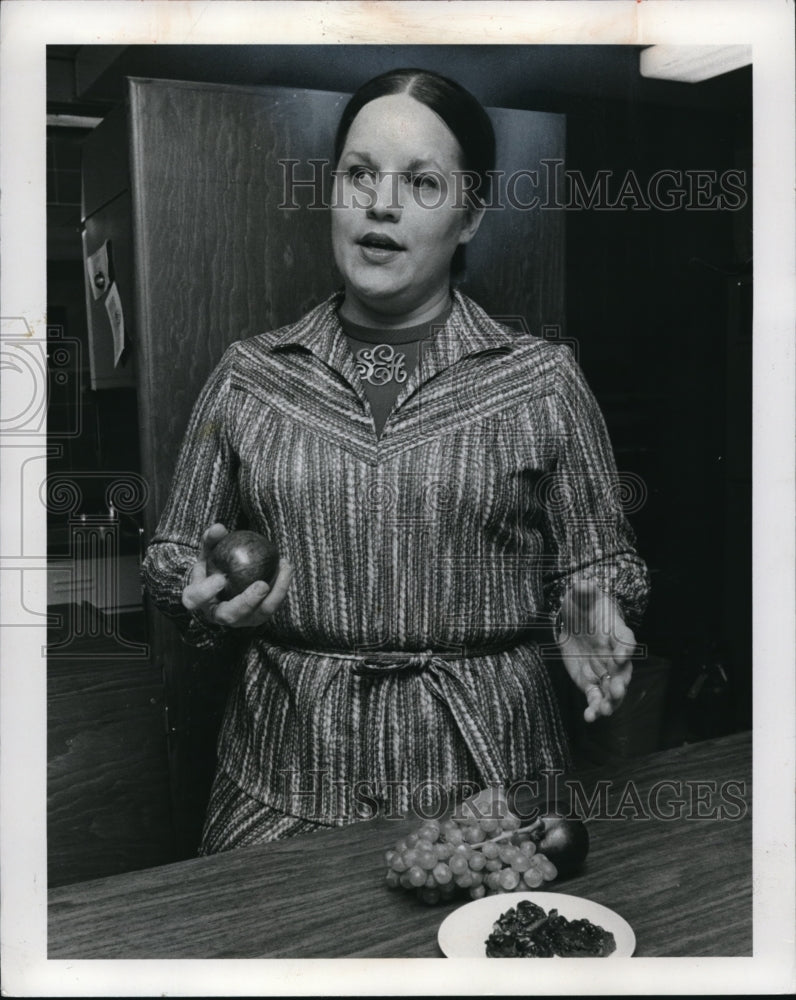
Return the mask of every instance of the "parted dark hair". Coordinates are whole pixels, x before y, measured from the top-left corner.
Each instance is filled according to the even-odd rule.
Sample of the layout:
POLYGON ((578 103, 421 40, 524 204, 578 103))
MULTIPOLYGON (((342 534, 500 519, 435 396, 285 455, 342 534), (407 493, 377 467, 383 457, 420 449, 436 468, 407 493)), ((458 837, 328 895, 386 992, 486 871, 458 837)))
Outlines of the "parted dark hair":
POLYGON ((397 68, 371 79, 362 85, 350 99, 344 110, 337 129, 334 152, 336 166, 339 162, 351 124, 361 109, 373 100, 384 96, 405 93, 426 106, 442 119, 459 143, 463 156, 463 169, 473 174, 473 193, 482 200, 488 199, 491 178, 488 173, 495 168, 495 136, 490 118, 478 100, 457 82, 432 71, 416 68, 397 68))

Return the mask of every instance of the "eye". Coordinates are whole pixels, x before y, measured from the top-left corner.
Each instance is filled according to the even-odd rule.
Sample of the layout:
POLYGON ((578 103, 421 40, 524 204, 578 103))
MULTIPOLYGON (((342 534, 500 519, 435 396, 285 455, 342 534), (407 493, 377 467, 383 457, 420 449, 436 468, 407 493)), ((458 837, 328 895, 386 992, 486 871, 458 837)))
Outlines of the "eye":
POLYGON ((417 188, 423 188, 437 190, 439 189, 439 181, 435 174, 429 173, 421 174, 423 173, 411 175, 411 181, 412 185, 417 188))
POLYGON ((350 180, 367 181, 371 181, 374 179, 375 173, 373 169, 362 165, 352 165, 346 170, 346 175, 350 180))

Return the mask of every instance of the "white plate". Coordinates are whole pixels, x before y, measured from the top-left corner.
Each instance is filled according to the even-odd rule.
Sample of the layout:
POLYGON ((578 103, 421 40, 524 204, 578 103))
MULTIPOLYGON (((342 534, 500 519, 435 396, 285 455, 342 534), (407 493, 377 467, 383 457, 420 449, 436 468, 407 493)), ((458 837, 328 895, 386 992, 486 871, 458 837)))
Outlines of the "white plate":
POLYGON ((554 908, 568 920, 584 918, 612 933, 616 943, 616 950, 609 957, 627 957, 633 954, 636 942, 633 930, 623 918, 609 908, 584 898, 571 895, 551 892, 509 892, 484 897, 457 908, 442 923, 438 932, 438 944, 448 958, 486 957, 485 943, 492 931, 494 923, 500 916, 523 900, 528 900, 540 906, 547 912, 554 908))

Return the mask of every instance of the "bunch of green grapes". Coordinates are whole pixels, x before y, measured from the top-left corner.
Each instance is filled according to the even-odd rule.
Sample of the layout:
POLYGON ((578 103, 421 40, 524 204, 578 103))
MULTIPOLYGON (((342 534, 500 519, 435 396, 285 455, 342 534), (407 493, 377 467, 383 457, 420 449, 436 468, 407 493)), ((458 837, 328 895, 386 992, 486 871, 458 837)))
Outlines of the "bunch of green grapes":
POLYGON ((535 889, 557 878, 557 868, 537 847, 535 837, 543 833, 544 825, 540 819, 523 828, 519 818, 503 810, 503 815, 478 816, 464 811, 443 821, 427 820, 417 831, 400 840, 384 855, 388 868, 385 880, 390 887, 414 890, 425 903, 432 904, 448 901, 461 891, 467 891, 473 900, 489 894, 535 889))

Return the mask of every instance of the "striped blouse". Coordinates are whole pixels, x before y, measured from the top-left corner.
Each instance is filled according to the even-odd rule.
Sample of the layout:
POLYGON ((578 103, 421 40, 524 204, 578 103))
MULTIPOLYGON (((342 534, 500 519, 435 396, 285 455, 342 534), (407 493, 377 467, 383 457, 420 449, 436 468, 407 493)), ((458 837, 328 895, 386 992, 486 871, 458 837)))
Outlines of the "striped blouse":
POLYGON ((404 385, 379 439, 338 315, 339 293, 294 324, 230 345, 203 390, 189 422, 168 502, 144 563, 145 582, 156 605, 178 620, 187 642, 224 651, 228 630, 207 624, 184 610, 180 597, 206 528, 214 522, 251 528, 271 537, 296 569, 289 593, 271 622, 251 632, 219 736, 219 766, 252 797, 297 816, 340 825, 379 809, 431 808, 462 786, 529 779, 565 763, 567 750, 549 679, 548 624, 573 580, 592 580, 613 597, 629 623, 637 623, 645 604, 649 579, 623 512, 614 461, 601 413, 568 348, 504 328, 457 290, 444 328, 423 345, 420 364, 404 385))

